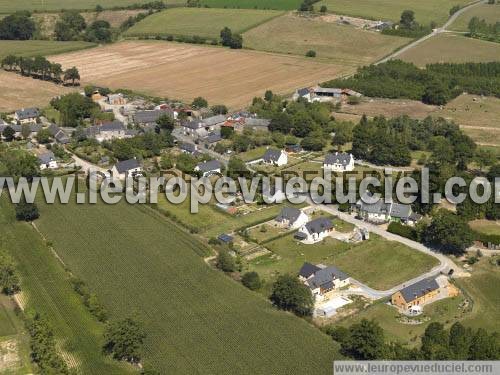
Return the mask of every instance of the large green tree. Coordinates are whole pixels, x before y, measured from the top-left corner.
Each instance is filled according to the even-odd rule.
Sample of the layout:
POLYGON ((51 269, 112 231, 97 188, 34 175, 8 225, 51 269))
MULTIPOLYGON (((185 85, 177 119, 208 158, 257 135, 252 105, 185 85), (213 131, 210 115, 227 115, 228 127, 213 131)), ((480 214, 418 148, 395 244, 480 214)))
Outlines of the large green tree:
POLYGON ((447 210, 441 209, 433 218, 430 225, 424 230, 423 237, 424 242, 429 245, 437 248, 443 252, 458 255, 463 254, 468 247, 472 245, 473 239, 473 234, 466 220, 459 216, 447 210))
POLYGON ((142 325, 137 321, 131 318, 126 318, 121 320, 112 322, 107 325, 104 335, 104 350, 118 360, 124 360, 133 363, 138 363, 141 359, 142 348, 146 334, 142 325))
POLYGON ((287 274, 279 276, 273 285, 270 299, 278 308, 292 312, 299 316, 308 316, 312 315, 314 304, 313 296, 309 288, 299 281, 298 278, 292 275, 287 274))

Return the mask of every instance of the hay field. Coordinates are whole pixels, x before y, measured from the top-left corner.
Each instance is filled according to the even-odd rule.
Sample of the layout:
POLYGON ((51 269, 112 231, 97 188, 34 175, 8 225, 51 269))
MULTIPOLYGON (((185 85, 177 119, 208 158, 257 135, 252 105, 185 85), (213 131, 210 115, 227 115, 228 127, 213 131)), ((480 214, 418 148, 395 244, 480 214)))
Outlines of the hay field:
POLYGON ((293 10, 298 9, 302 1, 300 0, 201 0, 201 6, 208 6, 211 8, 230 8, 253 9, 265 9, 288 10, 293 10))
POLYGON ((453 62, 457 63, 466 62, 481 62, 500 61, 500 43, 496 43, 470 38, 460 35, 445 33, 428 39, 417 46, 405 52, 398 56, 399 59, 414 63, 416 65, 422 67, 430 63, 453 62))
POLYGON ((458 17, 452 24, 449 28, 450 30, 461 31, 468 31, 468 24, 471 18, 476 17, 480 19, 485 19, 489 23, 494 24, 500 20, 500 4, 491 5, 489 4, 481 4, 470 9, 465 12, 458 17))
POLYGON ((179 36, 198 36, 217 39, 219 38, 221 29, 227 26, 235 33, 240 33, 282 14, 282 12, 276 11, 228 9, 194 8, 173 8, 157 13, 146 18, 129 29, 125 34, 127 36, 172 35, 179 36))
POLYGON ((8 112, 25 107, 43 107, 47 105, 53 97, 74 91, 74 89, 57 85, 53 83, 20 76, 21 75, 0 70, 0 112, 8 112))
POLYGON ((147 42, 137 42, 129 41, 75 53, 53 56, 51 60, 62 63, 63 67, 78 66, 83 83, 92 83, 113 88, 126 88, 151 94, 189 101, 198 96, 204 96, 211 104, 222 103, 232 108, 239 108, 249 104, 254 96, 262 96, 267 88, 279 93, 290 93, 298 87, 315 84, 352 71, 352 68, 331 64, 327 64, 311 61, 304 58, 286 56, 242 50, 237 51, 215 47, 151 41, 147 42))
POLYGON ((398 22, 401 14, 404 10, 413 10, 415 13, 416 21, 427 26, 432 21, 442 24, 449 18, 449 10, 456 5, 463 5, 472 1, 468 0, 375 0, 323 0, 313 5, 318 9, 323 5, 327 5, 328 11, 344 15, 348 15, 377 20, 390 20, 398 22))
POLYGON ((94 9, 96 5, 100 5, 105 8, 108 8, 124 6, 141 3, 147 3, 152 0, 63 0, 16 0, 12 1, 10 0, 0 0, 0 13, 10 13, 21 10, 25 10, 50 11, 66 9, 76 9, 81 10, 94 9))
POLYGON ((38 55, 46 56, 94 47, 96 44, 87 42, 79 41, 62 42, 58 41, 34 40, 21 41, 13 40, 0 40, 0 60, 10 54, 24 57, 38 55))
POLYGON ((331 59, 338 63, 355 66, 368 64, 385 56, 397 48, 409 43, 410 39, 383 35, 379 33, 360 29, 327 21, 320 17, 309 18, 290 13, 274 19, 244 33, 243 38, 245 48, 304 56, 308 50, 314 50, 317 54, 316 59, 331 59))

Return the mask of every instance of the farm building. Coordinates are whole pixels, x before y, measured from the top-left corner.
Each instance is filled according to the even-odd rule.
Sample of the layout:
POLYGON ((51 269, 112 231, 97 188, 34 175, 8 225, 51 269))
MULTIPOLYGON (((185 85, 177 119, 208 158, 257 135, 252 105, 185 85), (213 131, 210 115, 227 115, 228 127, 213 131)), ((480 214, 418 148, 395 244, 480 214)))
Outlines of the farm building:
POLYGON ((156 125, 157 120, 162 116, 166 115, 174 118, 174 111, 169 108, 158 110, 151 110, 137 111, 133 116, 133 121, 138 125, 143 126, 147 125, 152 124, 156 125))
POLYGON ((124 105, 128 102, 127 101, 123 94, 119 93, 115 94, 109 94, 106 99, 107 103, 111 105, 124 105))
POLYGON ((296 101, 300 99, 305 100, 308 102, 317 102, 340 101, 345 101, 349 97, 357 97, 359 98, 363 95, 353 90, 348 89, 334 88, 326 88, 318 86, 315 87, 298 89, 291 98, 296 101))
POLYGON ((336 153, 328 153, 325 158, 323 165, 324 170, 330 170, 335 172, 339 172, 354 171, 354 158, 352 154, 342 153, 334 152, 336 153))
POLYGON ((99 142, 107 141, 115 139, 119 139, 130 138, 136 135, 136 130, 127 130, 123 123, 115 120, 115 121, 107 123, 100 125, 92 126, 85 129, 87 137, 96 139, 99 142))

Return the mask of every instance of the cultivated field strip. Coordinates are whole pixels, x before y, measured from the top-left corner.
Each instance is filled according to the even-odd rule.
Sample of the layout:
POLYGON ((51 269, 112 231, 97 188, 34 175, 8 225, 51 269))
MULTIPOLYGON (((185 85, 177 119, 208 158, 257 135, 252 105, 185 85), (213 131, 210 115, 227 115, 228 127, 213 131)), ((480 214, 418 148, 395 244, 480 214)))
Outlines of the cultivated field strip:
POLYGON ((290 93, 298 87, 312 85, 353 71, 355 67, 349 67, 312 61, 305 58, 250 51, 236 51, 214 47, 162 42, 136 42, 130 41, 75 53, 53 56, 51 60, 62 64, 64 68, 75 66, 79 69, 83 84, 92 83, 113 88, 126 88, 146 93, 189 101, 198 96, 203 96, 212 104, 225 104, 233 109, 248 105, 255 96, 262 96, 267 89, 286 94, 290 93))
POLYGON ((196 239, 168 222, 157 213, 124 204, 114 206, 96 205, 70 205, 43 206, 39 227, 47 235, 70 268, 94 289, 113 316, 137 315, 145 323, 148 333, 145 361, 153 364, 163 373, 190 374, 195 373, 288 374, 303 373, 304 369, 322 374, 328 374, 335 351, 330 339, 301 320, 272 308, 266 301, 206 265, 195 249, 200 246, 196 239))

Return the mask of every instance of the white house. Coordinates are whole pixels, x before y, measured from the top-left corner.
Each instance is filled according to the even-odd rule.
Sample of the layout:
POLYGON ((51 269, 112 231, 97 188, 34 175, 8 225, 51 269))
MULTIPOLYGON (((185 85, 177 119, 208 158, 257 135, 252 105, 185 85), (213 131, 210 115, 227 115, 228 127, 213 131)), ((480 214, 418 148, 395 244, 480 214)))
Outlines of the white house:
POLYGON ((120 179, 125 179, 129 175, 135 176, 137 174, 142 172, 142 167, 137 159, 131 159, 119 162, 113 166, 111 172, 114 177, 118 177, 120 179))
POLYGON ((58 165, 54 155, 51 151, 48 151, 44 153, 39 155, 38 158, 40 170, 53 169, 57 169, 58 165))
POLYGON ((304 225, 308 222, 309 218, 302 210, 292 207, 284 207, 281 211, 279 215, 274 220, 282 227, 290 229, 297 229, 304 225))
POLYGON ((208 177, 215 174, 221 174, 221 170, 222 166, 220 161, 216 160, 212 160, 204 162, 203 162, 196 165, 194 169, 195 172, 201 172, 203 177, 208 177))
POLYGON ((390 221, 401 222, 405 224, 412 225, 416 224, 422 217, 422 216, 412 211, 411 205, 392 202, 385 202, 381 199, 374 203, 368 203, 360 199, 356 204, 356 208, 359 216, 368 221, 378 223, 386 222, 390 221))
POLYGON ((312 244, 320 241, 327 237, 333 229, 333 225, 330 219, 324 218, 319 218, 308 222, 300 227, 299 231, 295 234, 295 238, 302 241, 302 242, 312 244))
POLYGON ((284 150, 267 149, 265 153, 262 158, 262 160, 265 164, 269 164, 277 166, 282 166, 287 164, 288 162, 288 155, 284 150))
POLYGON ((326 170, 330 170, 335 172, 339 172, 354 171, 354 158, 351 154, 334 152, 336 153, 330 153, 326 155, 324 160, 323 167, 326 170))
POLYGON ((40 115, 38 108, 22 108, 22 109, 15 111, 14 116, 13 116, 15 121, 21 123, 19 124, 31 123, 35 123, 40 115))
POLYGON ((304 263, 304 264, 299 272, 299 279, 310 289, 316 300, 322 300, 327 293, 347 286, 350 284, 350 280, 349 276, 334 266, 330 266, 326 267, 321 265, 315 265, 308 263, 304 263))

